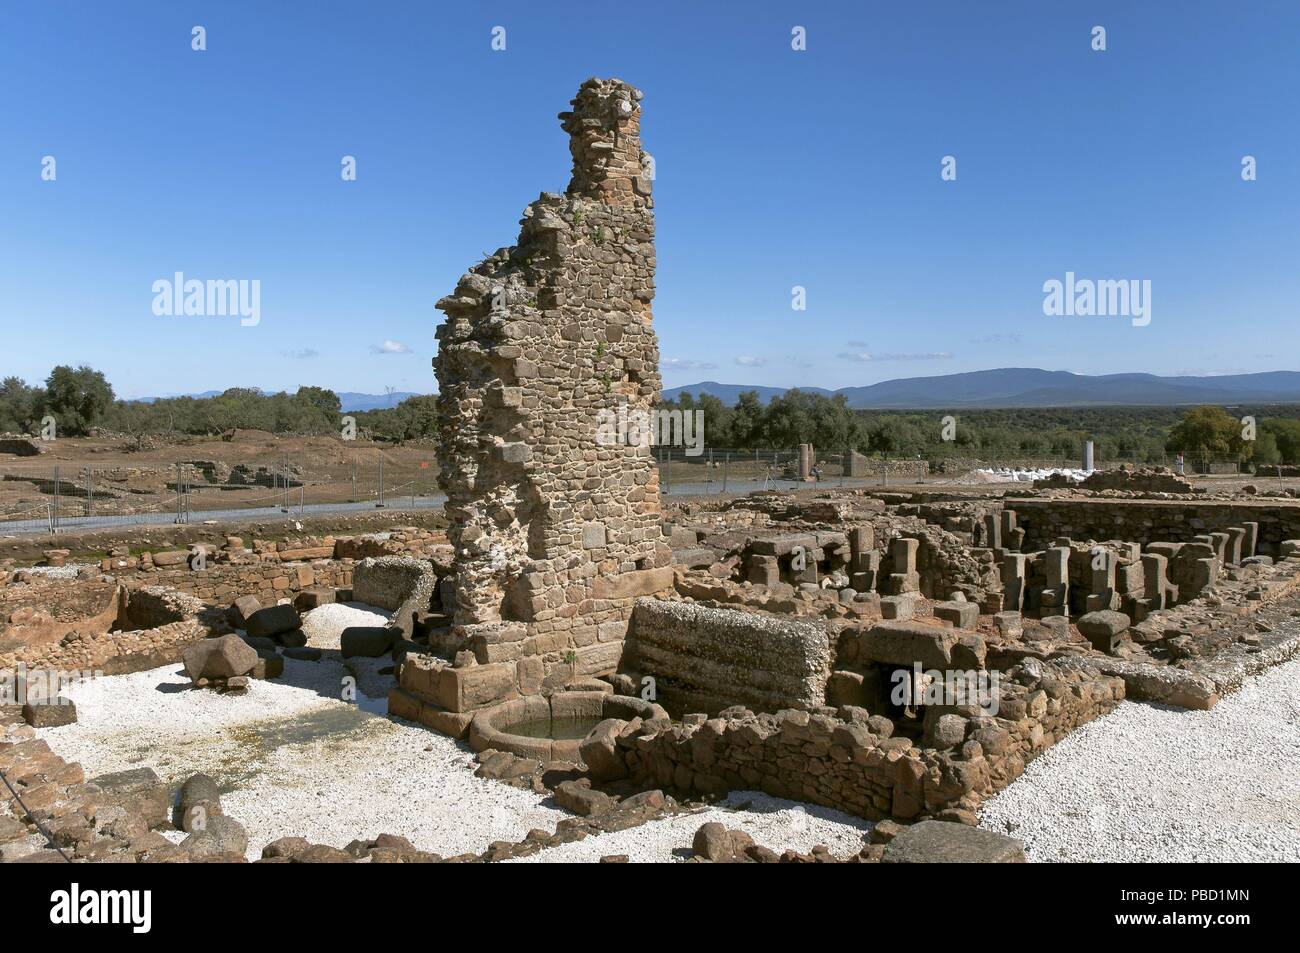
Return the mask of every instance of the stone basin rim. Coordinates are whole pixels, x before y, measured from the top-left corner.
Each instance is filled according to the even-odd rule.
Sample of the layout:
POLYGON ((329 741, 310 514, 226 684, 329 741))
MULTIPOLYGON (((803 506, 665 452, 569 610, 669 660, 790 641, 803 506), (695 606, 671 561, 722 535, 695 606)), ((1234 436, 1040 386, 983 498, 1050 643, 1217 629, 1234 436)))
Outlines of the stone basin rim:
POLYGON ((632 696, 615 695, 600 691, 563 691, 547 696, 531 696, 513 699, 480 711, 473 717, 469 732, 469 744, 475 752, 493 749, 543 761, 580 761, 579 748, 585 739, 557 740, 513 734, 509 731, 510 725, 546 719, 574 719, 583 718, 601 720, 612 718, 628 720, 639 717, 644 720, 669 717, 666 711, 657 704, 632 696))

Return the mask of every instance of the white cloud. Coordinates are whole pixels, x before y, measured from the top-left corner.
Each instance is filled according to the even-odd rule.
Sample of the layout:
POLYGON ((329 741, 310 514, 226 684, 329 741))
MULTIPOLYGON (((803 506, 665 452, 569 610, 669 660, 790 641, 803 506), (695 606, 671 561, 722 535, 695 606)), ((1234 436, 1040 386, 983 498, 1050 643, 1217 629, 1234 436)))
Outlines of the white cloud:
POLYGON ((670 358, 662 361, 662 365, 665 369, 672 370, 711 370, 716 369, 717 365, 712 363, 680 358, 670 358))
POLYGON ((411 349, 403 343, 390 340, 386 340, 380 345, 372 345, 370 349, 372 353, 379 354, 402 354, 411 353, 411 349))
POLYGON ((765 358, 748 355, 737 356, 734 360, 737 365, 749 367, 760 367, 765 366, 767 362, 765 358))
POLYGON ((876 362, 889 361, 894 362, 944 360, 952 359, 953 355, 948 352, 931 352, 907 354, 899 353, 876 353, 862 351, 858 352, 843 352, 838 355, 840 359, 858 362, 876 362))

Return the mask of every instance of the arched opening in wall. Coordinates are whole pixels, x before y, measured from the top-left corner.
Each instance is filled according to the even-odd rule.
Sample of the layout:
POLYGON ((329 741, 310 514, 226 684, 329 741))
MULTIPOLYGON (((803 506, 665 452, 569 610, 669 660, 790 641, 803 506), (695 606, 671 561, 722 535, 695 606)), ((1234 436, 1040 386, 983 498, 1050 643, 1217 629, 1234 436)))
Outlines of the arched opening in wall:
POLYGON ((531 604, 532 594, 527 588, 522 575, 517 575, 506 579, 502 588, 502 598, 500 610, 500 620, 509 622, 513 621, 522 622, 530 621, 533 613, 531 604))
POLYGON ((925 706, 924 701, 924 685, 917 685, 915 668, 882 664, 880 668, 883 677, 879 680, 879 711, 894 722, 895 727, 894 734, 918 740, 924 733, 925 706))
POLYGON ((547 540, 552 528, 553 520, 549 509, 539 489, 531 483, 526 483, 520 486, 519 520, 524 530, 528 557, 532 559, 546 559, 547 540))
POLYGON ((524 480, 515 485, 512 493, 514 522, 502 532, 506 536, 507 564, 502 576, 500 616, 503 621, 532 621, 535 616, 533 601, 538 594, 525 577, 525 567, 531 561, 545 558, 550 521, 549 512, 539 489, 530 482, 524 480))

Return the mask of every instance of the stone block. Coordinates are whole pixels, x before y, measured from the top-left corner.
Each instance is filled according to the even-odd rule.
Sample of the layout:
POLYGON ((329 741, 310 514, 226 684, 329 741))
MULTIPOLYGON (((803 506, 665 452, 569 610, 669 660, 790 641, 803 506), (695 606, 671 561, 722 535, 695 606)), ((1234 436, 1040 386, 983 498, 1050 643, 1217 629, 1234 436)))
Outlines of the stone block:
POLYGON ((757 585, 774 586, 780 582, 780 569, 779 562, 776 556, 760 555, 751 555, 748 560, 747 571, 747 577, 750 582, 757 585))
POLYGON ((1113 654, 1121 642, 1123 633, 1131 626, 1131 619, 1126 614, 1116 611, 1105 610, 1086 613, 1077 619, 1076 624, 1079 630, 1096 650, 1113 654))
POLYGON ((978 625, 979 609, 975 603, 967 602, 952 601, 933 604, 932 612, 935 618, 949 622, 956 628, 963 629, 973 629, 978 625))
POLYGON ((673 586, 673 570, 671 566, 633 571, 614 575, 596 577, 592 586, 592 597, 596 599, 619 601, 657 594, 667 590, 673 586))
POLYGON ((906 621, 914 618, 917 599, 916 595, 894 595, 890 596, 882 596, 879 601, 881 615, 883 619, 888 620, 906 621))
POLYGON ((876 624, 860 635, 858 658, 884 664, 907 667, 919 662, 923 668, 947 669, 951 664, 953 647, 958 643, 958 636, 954 630, 917 622, 889 621, 876 624))
POLYGON ((248 618, 245 630, 248 635, 258 637, 273 637, 283 632, 288 632, 301 627, 301 619, 297 610, 290 604, 278 604, 257 610, 248 618))
POLYGON ((881 863, 1025 863, 1026 859, 1022 843, 1014 838, 963 824, 942 821, 926 820, 908 826, 890 840, 881 859, 881 863))
POLYGON ((347 658, 356 656, 376 658, 382 656, 391 649, 396 634, 393 628, 379 626, 352 626, 344 629, 340 636, 340 646, 342 657, 347 658))
POLYGON ((584 549, 604 548, 606 544, 606 527, 604 523, 596 522, 583 523, 582 530, 582 545, 584 549))

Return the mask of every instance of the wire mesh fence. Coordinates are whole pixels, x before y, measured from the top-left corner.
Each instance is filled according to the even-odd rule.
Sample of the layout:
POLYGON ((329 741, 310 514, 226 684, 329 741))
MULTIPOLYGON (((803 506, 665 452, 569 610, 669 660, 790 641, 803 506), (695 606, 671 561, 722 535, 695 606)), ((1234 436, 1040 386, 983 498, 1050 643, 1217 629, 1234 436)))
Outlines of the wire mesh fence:
POLYGON ((63 463, 52 465, 0 464, 0 533, 45 532, 136 524, 185 523, 210 520, 221 521, 377 509, 418 509, 440 505, 433 462, 397 465, 382 458, 314 469, 310 461, 284 456, 262 462, 229 465, 181 461, 132 467, 109 467, 63 463))
MULTIPOLYGON (((654 451, 660 470, 660 487, 666 495, 748 492, 756 488, 788 489, 810 483, 862 487, 887 487, 893 485, 1028 482, 1056 471, 1083 471, 1083 453, 1075 455, 974 451, 968 454, 925 455, 888 453, 864 453, 851 449, 836 451, 817 450, 803 469, 798 450, 707 448, 693 454, 681 447, 657 447, 654 451)), ((1149 454, 1115 454, 1094 457, 1093 467, 1101 471, 1124 467, 1163 466, 1183 475, 1245 476, 1253 471, 1261 477, 1300 478, 1300 467, 1251 465, 1233 454, 1170 454, 1153 457, 1149 454)))

